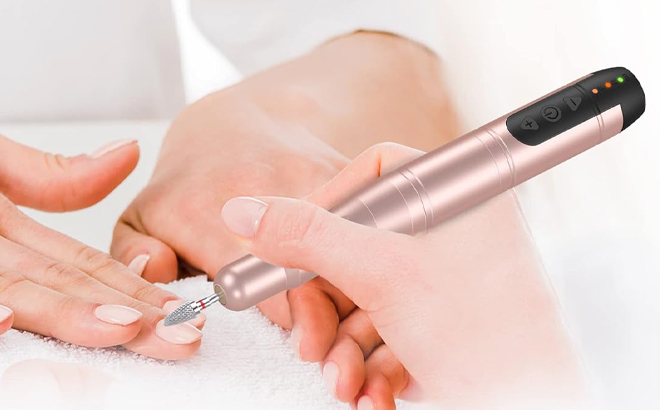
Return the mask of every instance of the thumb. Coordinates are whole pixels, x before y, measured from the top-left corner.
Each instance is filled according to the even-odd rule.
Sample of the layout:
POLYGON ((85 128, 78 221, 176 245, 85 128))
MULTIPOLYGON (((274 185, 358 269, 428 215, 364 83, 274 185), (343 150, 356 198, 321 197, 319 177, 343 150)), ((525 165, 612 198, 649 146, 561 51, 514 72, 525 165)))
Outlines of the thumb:
POLYGON ((47 211, 60 212, 84 208, 93 205, 105 197, 129 175, 138 163, 139 151, 136 140, 115 141, 90 154, 67 157, 42 152, 15 142, 0 135, 0 191, 16 204, 47 211))
POLYGON ((143 227, 139 224, 140 218, 132 216, 137 214, 132 204, 116 224, 110 249, 110 254, 117 260, 125 264, 136 274, 151 282, 168 283, 177 280, 179 264, 176 253, 168 246, 157 238, 147 235, 143 227), (139 270, 133 269, 137 263, 139 270))
POLYGON ((411 244, 411 237, 363 226, 341 218, 305 201, 271 197, 254 198, 250 197, 238 197, 227 201, 222 210, 222 216, 228 229, 237 236, 243 247, 252 254, 268 262, 279 266, 297 268, 317 273, 339 289, 363 309, 376 310, 396 292, 399 275, 407 260, 403 253, 411 244))

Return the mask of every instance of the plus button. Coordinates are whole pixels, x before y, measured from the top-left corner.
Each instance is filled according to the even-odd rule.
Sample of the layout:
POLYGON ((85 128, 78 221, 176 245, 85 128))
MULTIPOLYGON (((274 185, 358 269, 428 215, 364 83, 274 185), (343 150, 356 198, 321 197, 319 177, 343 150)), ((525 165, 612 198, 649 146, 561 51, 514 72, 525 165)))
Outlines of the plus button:
POLYGON ((530 116, 526 116, 523 120, 521 124, 521 129, 526 130, 532 130, 534 131, 539 129, 538 123, 530 116))

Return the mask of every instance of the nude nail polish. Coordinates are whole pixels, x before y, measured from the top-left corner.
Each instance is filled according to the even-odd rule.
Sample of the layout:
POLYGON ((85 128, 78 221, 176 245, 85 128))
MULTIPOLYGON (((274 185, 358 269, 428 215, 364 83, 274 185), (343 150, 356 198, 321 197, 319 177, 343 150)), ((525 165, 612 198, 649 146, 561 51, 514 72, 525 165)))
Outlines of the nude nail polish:
POLYGON ((303 360, 301 354, 301 349, 302 331, 300 327, 294 326, 291 332, 290 341, 293 349, 298 359, 303 360))
POLYGON ((164 326, 164 319, 158 322, 156 329, 156 334, 163 340, 170 343, 180 345, 187 344, 191 344, 200 340, 202 336, 202 332, 188 323, 184 323, 172 326, 164 326))
POLYGON ((96 159, 101 157, 111 152, 130 144, 138 142, 133 139, 125 139, 111 142, 101 147, 89 155, 92 159, 96 159))
POLYGON ((362 396, 358 401, 357 406, 357 410, 374 410, 374 405, 372 400, 367 396, 362 396))
POLYGON ((129 271, 130 270, 139 276, 142 276, 145 268, 150 259, 150 255, 146 254, 142 254, 137 256, 132 260, 128 266, 129 271))
POLYGON ((256 233, 260 222, 267 209, 268 205, 262 201, 251 197, 235 197, 226 202, 222 209, 222 217, 227 227, 235 234, 249 238, 253 237, 256 233))
MULTIPOLYGON (((162 309, 167 314, 169 314, 179 307, 185 303, 183 300, 172 300, 165 303, 162 309)), ((196 327, 198 327, 205 323, 207 317, 204 312, 199 312, 198 316, 188 322, 186 322, 196 327)))
POLYGON ((329 392, 335 397, 337 396, 336 388, 337 386, 339 374, 339 369, 336 363, 332 362, 327 362, 323 367, 322 374, 324 382, 329 392))
POLYGON ((101 305, 96 308, 94 312, 95 316, 102 321, 110 324, 126 326, 135 322, 142 318, 142 313, 134 309, 124 306, 107 304, 109 305, 101 305))
POLYGON ((1 323, 8 319, 13 313, 14 312, 10 309, 4 306, 1 306, 0 304, 0 323, 1 323))

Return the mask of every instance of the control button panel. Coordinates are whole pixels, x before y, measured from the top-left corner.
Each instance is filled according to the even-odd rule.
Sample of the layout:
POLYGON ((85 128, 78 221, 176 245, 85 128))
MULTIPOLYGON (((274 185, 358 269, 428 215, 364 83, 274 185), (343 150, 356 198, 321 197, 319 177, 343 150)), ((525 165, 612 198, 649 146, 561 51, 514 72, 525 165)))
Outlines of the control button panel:
POLYGON ((645 96, 640 84, 630 71, 622 67, 615 67, 595 72, 570 86, 568 86, 509 116, 506 121, 506 125, 510 133, 519 141, 524 144, 533 146, 538 145, 616 106, 620 106, 623 117, 623 130, 641 116, 645 109, 645 96))
POLYGON ((599 111, 589 96, 584 93, 579 87, 570 86, 509 116, 506 122, 509 132, 522 143, 533 146, 538 145, 563 132, 597 115, 599 111))

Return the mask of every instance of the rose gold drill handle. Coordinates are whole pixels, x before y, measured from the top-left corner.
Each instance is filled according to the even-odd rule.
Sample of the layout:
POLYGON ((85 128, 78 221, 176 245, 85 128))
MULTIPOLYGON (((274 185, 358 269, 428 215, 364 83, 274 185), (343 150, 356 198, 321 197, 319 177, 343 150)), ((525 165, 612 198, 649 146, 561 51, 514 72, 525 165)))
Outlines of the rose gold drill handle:
MULTIPOLYGON (((621 105, 606 99, 585 101, 583 108, 570 113, 579 96, 588 97, 579 84, 589 84, 595 80, 588 76, 551 93, 525 107, 486 125, 447 144, 385 175, 341 204, 331 209, 333 213, 359 224, 410 235, 421 233, 459 213, 491 198, 614 136, 643 113, 644 95, 635 77, 625 69, 610 69, 593 75, 608 75, 615 70, 625 70, 627 77, 635 81, 636 87, 623 91, 628 119, 621 105), (547 106, 563 107, 567 123, 562 130, 553 133, 551 116, 540 130, 541 134, 534 133, 543 119, 537 116, 554 113, 547 106), (625 99, 631 96, 639 98, 631 102, 625 99), (539 135, 545 135, 542 143, 538 143, 539 135), (528 113, 537 117, 530 120, 528 113)), ((244 310, 283 291, 294 288, 316 277, 314 273, 271 265, 249 254, 222 268, 215 277, 215 289, 224 305, 231 310, 244 310)))

